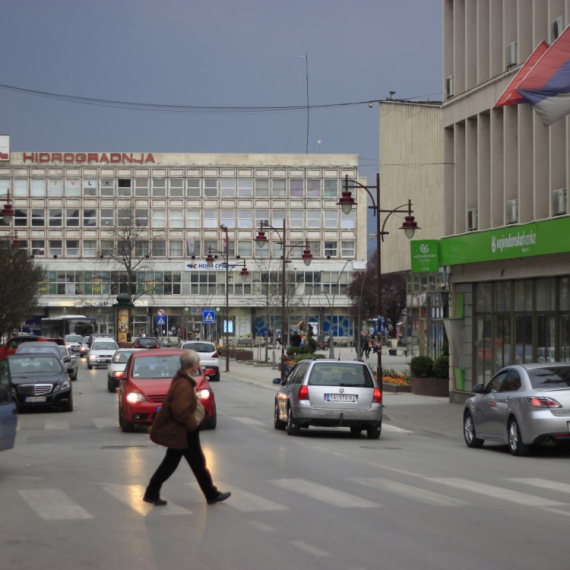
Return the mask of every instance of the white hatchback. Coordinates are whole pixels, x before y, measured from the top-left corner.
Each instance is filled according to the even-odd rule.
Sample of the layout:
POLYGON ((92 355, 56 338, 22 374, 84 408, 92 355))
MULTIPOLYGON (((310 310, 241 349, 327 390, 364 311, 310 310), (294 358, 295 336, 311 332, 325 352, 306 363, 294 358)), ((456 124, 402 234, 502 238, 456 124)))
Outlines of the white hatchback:
POLYGON ((124 377, 124 371, 129 358, 133 352, 137 352, 144 349, 124 348, 119 348, 112 357, 112 360, 108 367, 108 392, 114 392, 119 385, 120 379, 124 377))
POLYGON ((100 366, 107 366, 111 361, 113 356, 118 349, 118 344, 112 339, 103 338, 94 341, 91 346, 88 355, 88 361, 87 365, 89 369, 100 366))
POLYGON ((200 354, 200 364, 205 369, 210 368, 215 370, 215 375, 209 378, 210 381, 220 381, 220 363, 219 354, 214 344, 210 342, 195 340, 197 341, 185 341, 180 343, 180 348, 193 350, 200 354))

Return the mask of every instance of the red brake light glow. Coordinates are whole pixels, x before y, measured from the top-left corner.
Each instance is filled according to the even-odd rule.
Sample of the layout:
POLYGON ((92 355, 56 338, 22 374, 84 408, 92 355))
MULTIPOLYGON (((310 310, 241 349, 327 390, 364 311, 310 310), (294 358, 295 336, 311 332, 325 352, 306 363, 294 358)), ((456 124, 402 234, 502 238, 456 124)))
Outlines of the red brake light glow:
POLYGON ((372 404, 373 403, 382 403, 382 394, 379 388, 375 388, 373 394, 372 404))
POLYGON ((124 371, 117 371, 113 373, 113 376, 116 378, 123 378, 124 376, 124 371))
POLYGON ((533 407, 544 408, 562 408, 562 405, 554 399, 546 397, 532 397, 528 399, 530 403, 533 407))
POLYGON ((304 385, 300 387, 298 394, 298 400, 308 400, 309 398, 309 393, 308 386, 304 385))

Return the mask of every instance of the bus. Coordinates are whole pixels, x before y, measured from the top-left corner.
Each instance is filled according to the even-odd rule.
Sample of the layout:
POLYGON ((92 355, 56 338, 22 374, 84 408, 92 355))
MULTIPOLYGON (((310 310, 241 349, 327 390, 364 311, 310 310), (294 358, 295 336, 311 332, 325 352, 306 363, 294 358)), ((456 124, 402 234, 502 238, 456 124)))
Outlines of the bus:
POLYGON ((45 337, 54 338, 54 337, 63 338, 67 335, 71 334, 80 335, 83 337, 88 336, 95 332, 96 319, 93 317, 87 317, 83 315, 64 315, 41 319, 41 335, 45 337))

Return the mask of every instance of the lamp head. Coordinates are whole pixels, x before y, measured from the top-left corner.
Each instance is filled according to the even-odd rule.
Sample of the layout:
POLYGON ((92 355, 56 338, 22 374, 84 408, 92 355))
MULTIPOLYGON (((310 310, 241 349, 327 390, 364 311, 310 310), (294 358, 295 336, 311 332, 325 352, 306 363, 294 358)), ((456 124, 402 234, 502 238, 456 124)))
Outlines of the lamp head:
POLYGON ((255 239, 257 247, 262 250, 267 244, 267 238, 264 232, 260 229, 255 239))
POLYGON ((10 203, 7 203, 2 210, 1 213, 3 220, 6 224, 10 224, 12 221, 15 215, 14 209, 10 203))
POLYGON ((405 217, 405 221, 400 229, 403 229, 407 238, 412 239, 415 233, 415 229, 419 229, 414 217, 415 216, 409 215, 405 217))
POLYGON ((206 258, 206 263, 208 267, 213 267, 214 262, 214 258, 210 252, 209 252, 207 257, 206 258))
POLYGON ((228 228, 227 227, 225 224, 221 224, 220 227, 221 230, 226 231, 227 231, 228 228))
POLYGON ((346 215, 350 214, 352 208, 356 203, 350 191, 343 191, 342 196, 337 204, 341 206, 342 212, 346 215))

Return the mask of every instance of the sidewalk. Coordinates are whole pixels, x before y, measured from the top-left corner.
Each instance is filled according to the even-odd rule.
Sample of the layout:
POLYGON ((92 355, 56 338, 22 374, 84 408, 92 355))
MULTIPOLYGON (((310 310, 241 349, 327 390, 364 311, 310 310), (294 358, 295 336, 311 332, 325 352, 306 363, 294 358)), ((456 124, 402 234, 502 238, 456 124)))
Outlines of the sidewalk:
MULTIPOLYGON (((407 393, 383 393, 384 411, 384 422, 398 428, 418 433, 434 434, 455 439, 462 437, 462 422, 463 406, 450 403, 447 398, 423 396, 407 393)), ((263 387, 275 391, 279 390, 279 384, 273 384, 273 379, 281 377, 278 368, 272 368, 272 358, 270 354, 270 363, 266 365, 256 365, 230 360, 230 372, 225 374, 226 364, 225 359, 221 357, 221 380, 230 379, 263 387)), ((398 369, 406 372, 409 358, 383 355, 382 360, 383 367, 398 369)), ((350 355, 350 349, 342 348, 340 352, 340 358, 354 360, 354 352, 350 355)), ((375 354, 368 361, 372 368, 376 369, 377 362, 375 354)), ((339 358, 339 349, 335 347, 335 358, 339 358)), ((276 350, 276 362, 279 359, 276 350)))

